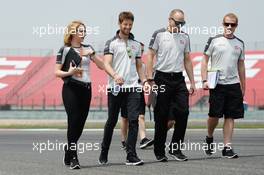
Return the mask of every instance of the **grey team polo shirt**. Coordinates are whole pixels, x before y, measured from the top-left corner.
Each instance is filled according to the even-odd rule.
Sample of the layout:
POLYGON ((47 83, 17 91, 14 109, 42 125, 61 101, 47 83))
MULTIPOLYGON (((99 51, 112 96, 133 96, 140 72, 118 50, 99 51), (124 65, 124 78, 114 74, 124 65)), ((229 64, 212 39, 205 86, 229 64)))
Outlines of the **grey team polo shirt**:
POLYGON ((154 69, 160 71, 168 73, 173 73, 182 72, 184 69, 184 54, 190 52, 190 40, 188 34, 184 33, 185 32, 174 33, 170 33, 166 28, 162 28, 162 29, 155 31, 150 41, 149 48, 154 50, 156 53, 156 58, 157 60, 154 69))
POLYGON ((210 57, 211 65, 211 69, 214 70, 220 70, 219 81, 218 79, 218 84, 233 84, 238 83, 240 82, 238 72, 238 62, 240 59, 243 60, 245 59, 244 46, 244 42, 235 36, 231 39, 226 38, 223 34, 214 37, 210 37, 205 47, 204 54, 210 57))
MULTIPOLYGON (((113 55, 112 61, 112 65, 111 65, 114 70, 118 75, 122 76, 125 81, 122 87, 125 88, 137 87, 141 87, 141 86, 138 82, 138 76, 136 68, 136 59, 141 59, 141 46, 139 42, 135 40, 133 35, 131 32, 128 39, 126 43, 123 39, 122 40, 119 36, 119 31, 117 31, 115 36, 111 39, 106 42, 104 51, 104 55, 110 54, 113 55), (128 53, 129 51, 130 49, 130 53, 128 53)), ((108 76, 108 88, 113 88, 115 85, 114 79, 112 77, 108 76)))

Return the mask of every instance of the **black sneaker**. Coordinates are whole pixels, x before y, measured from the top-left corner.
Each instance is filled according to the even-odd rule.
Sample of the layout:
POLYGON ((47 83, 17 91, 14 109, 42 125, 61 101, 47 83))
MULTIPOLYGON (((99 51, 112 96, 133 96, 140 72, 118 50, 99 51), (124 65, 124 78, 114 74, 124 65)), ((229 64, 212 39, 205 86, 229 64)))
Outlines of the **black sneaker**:
POLYGON ((158 162, 167 162, 168 160, 168 158, 164 155, 156 155, 156 158, 158 162))
POLYGON ((75 156, 71 159, 70 164, 70 169, 80 169, 80 165, 77 157, 75 156))
POLYGON ((207 136, 206 135, 205 143, 207 144, 207 148, 206 146, 207 149, 204 149, 205 154, 209 156, 210 156, 214 153, 213 148, 214 150, 214 145, 212 144, 213 142, 213 137, 211 138, 207 136))
POLYGON ((106 151, 102 150, 100 154, 100 156, 98 162, 100 165, 104 165, 108 163, 108 151, 106 151))
POLYGON ((143 138, 140 143, 140 149, 143 149, 153 145, 154 144, 154 140, 151 140, 147 138, 143 138))
POLYGON ((232 148, 230 147, 224 147, 224 149, 222 151, 222 156, 226 158, 233 159, 234 158, 238 158, 238 155, 235 153, 234 153, 232 148))
POLYGON ((168 152, 171 157, 178 161, 187 161, 188 159, 181 151, 180 149, 172 151, 171 150, 168 152))
POLYGON ((63 159, 63 164, 66 166, 70 166, 71 157, 71 153, 70 152, 67 148, 67 145, 65 145, 64 148, 64 153, 65 151, 63 159))
POLYGON ((140 160, 136 154, 133 154, 129 155, 128 153, 126 163, 124 164, 131 166, 137 166, 142 165, 145 163, 141 160, 140 160))
POLYGON ((121 143, 121 150, 126 150, 126 143, 127 142, 123 141, 121 143))

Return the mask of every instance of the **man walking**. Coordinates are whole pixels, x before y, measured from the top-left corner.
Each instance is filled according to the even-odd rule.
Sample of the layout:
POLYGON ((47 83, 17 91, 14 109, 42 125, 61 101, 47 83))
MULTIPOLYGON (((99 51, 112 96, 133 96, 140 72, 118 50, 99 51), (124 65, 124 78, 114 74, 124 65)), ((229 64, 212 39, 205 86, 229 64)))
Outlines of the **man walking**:
POLYGON ((133 71, 135 73, 137 72, 144 86, 148 84, 146 80, 145 76, 142 70, 141 53, 141 47, 139 42, 135 41, 132 33, 130 33, 134 20, 134 15, 130 12, 121 12, 119 15, 119 24, 120 30, 118 30, 115 37, 106 42, 104 53, 104 60, 105 70, 109 76, 108 87, 108 118, 104 130, 104 134, 102 143, 101 148, 101 153, 99 159, 99 164, 106 164, 108 161, 108 153, 110 146, 112 138, 114 128, 117 122, 120 109, 124 101, 127 103, 127 114, 129 122, 129 127, 127 141, 127 146, 126 153, 127 151, 126 165, 142 165, 143 161, 137 157, 135 146, 136 145, 138 130, 138 120, 140 104, 140 89, 142 92, 142 86, 138 82, 138 76, 131 76, 133 71))
POLYGON ((234 119, 243 118, 244 116, 243 101, 243 97, 245 93, 246 84, 245 83, 245 66, 244 61, 245 57, 244 52, 244 42, 235 36, 234 33, 238 24, 238 19, 236 15, 231 12, 223 17, 224 34, 218 35, 209 39, 205 47, 201 70, 203 85, 203 89, 208 89, 207 74, 207 70, 209 58, 211 58, 211 70, 219 70, 219 79, 215 88, 210 90, 209 105, 210 103, 209 112, 209 117, 207 121, 208 133, 205 139, 208 147, 205 151, 207 155, 212 155, 213 151, 213 134, 220 118, 224 117, 223 133, 224 139, 224 148, 222 152, 223 157, 230 158, 236 158, 239 156, 232 150, 231 144, 234 126, 234 119))
POLYGON ((189 94, 193 94, 196 89, 195 86, 192 63, 189 55, 190 51, 190 43, 189 36, 180 29, 185 23, 183 10, 175 9, 169 13, 169 23, 168 27, 155 31, 152 37, 149 46, 149 52, 147 62, 148 81, 151 85, 155 84, 159 87, 156 105, 154 111, 155 124, 154 147, 154 153, 158 161, 168 161, 165 152, 165 144, 168 130, 172 125, 176 121, 172 138, 169 148, 169 155, 179 161, 184 161, 188 158, 181 152, 181 144, 184 140, 185 133, 187 125, 187 121, 189 113, 189 94), (189 93, 186 85, 183 74, 184 66, 191 83, 189 93), (153 72, 153 60, 156 55, 155 74, 154 79, 152 78, 153 72))

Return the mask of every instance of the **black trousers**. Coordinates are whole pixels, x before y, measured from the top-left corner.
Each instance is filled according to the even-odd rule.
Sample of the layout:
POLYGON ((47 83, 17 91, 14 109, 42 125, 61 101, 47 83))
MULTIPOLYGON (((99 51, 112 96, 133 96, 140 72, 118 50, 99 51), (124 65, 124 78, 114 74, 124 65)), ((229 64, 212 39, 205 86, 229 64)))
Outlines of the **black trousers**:
POLYGON ((128 92, 128 90, 123 90, 116 96, 115 96, 110 92, 108 92, 108 118, 105 125, 104 130, 104 134, 102 144, 102 150, 108 152, 111 142, 114 129, 118 120, 119 113, 122 105, 124 103, 126 103, 129 125, 127 141, 127 154, 135 154, 136 152, 135 148, 136 146, 138 130, 138 119, 140 107, 140 93, 135 91, 135 89, 128 92))
POLYGON ((67 135, 68 145, 75 154, 77 153, 76 150, 72 150, 73 146, 73 145, 77 146, 77 143, 81 135, 88 115, 90 106, 91 98, 91 85, 87 83, 85 87, 80 83, 81 84, 77 84, 70 82, 68 83, 64 83, 63 86, 62 93, 63 101, 67 115, 68 128, 67 129, 67 135))
POLYGON ((155 82, 159 87, 157 98, 157 102, 154 111, 155 126, 154 143, 154 151, 155 155, 165 155, 165 144, 168 130, 167 125, 168 120, 174 120, 176 121, 170 147, 174 145, 174 150, 178 145, 178 148, 181 141, 183 143, 186 130, 188 117, 189 113, 189 93, 182 73, 165 73, 157 71, 155 78, 155 82))

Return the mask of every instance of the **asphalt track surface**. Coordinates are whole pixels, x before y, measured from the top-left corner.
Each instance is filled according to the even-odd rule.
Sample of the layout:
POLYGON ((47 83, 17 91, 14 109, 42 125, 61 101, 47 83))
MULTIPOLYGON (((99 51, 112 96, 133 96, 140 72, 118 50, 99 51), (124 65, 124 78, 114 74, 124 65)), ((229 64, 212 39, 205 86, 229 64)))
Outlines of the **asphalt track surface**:
MULTIPOLYGON (((145 150, 137 150, 139 156, 146 163, 142 166, 133 167, 124 165, 125 159, 125 152, 120 149, 120 138, 118 130, 114 132, 111 148, 109 155, 109 164, 103 167, 97 163, 99 154, 98 145, 101 141, 103 131, 97 131, 85 130, 81 138, 80 143, 85 143, 87 147, 84 153, 78 155, 82 169, 80 170, 70 170, 62 164, 62 160, 63 154, 62 150, 44 150, 40 154, 40 142, 42 148, 48 144, 48 140, 56 144, 65 142, 66 130, 53 130, 49 131, 41 130, 0 130, 0 175, 42 175, 83 174, 87 175, 106 174, 114 175, 123 174, 150 175, 161 174, 167 175, 171 174, 182 175, 217 175, 222 174, 229 175, 239 175, 243 174, 247 175, 264 174, 264 129, 239 130, 237 129, 234 134, 233 146, 240 157, 237 159, 227 159, 221 157, 221 151, 218 150, 215 154, 210 157, 205 156, 202 150, 194 150, 194 147, 189 147, 189 150, 183 152, 188 156, 189 160, 185 162, 179 162, 169 158, 169 161, 165 163, 161 162, 156 162, 152 148, 145 150)), ((205 130, 187 130, 185 142, 190 143, 199 143, 202 145, 205 134, 205 130)), ((214 140, 218 143, 222 142, 222 131, 217 129, 214 140)), ((153 136, 153 129, 147 132, 150 138, 153 136)), ((168 141, 171 137, 171 132, 169 132, 168 141)), ((83 147, 79 146, 81 152, 83 147)))

